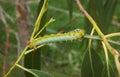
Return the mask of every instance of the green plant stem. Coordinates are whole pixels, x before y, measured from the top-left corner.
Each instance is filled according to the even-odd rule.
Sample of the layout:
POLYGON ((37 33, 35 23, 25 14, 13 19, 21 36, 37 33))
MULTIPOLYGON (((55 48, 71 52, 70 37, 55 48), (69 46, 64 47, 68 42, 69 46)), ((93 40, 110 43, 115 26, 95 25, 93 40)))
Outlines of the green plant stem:
POLYGON ((39 29, 39 28, 43 14, 46 12, 47 8, 48 5, 47 0, 44 0, 44 1, 41 11, 38 16, 37 20, 36 20, 34 29, 30 39, 31 41, 33 39, 35 34, 39 29))
POLYGON ((113 33, 105 35, 106 38, 110 38, 116 36, 120 36, 120 35, 119 31, 118 33, 113 33))
MULTIPOLYGON (((88 45, 89 55, 91 68, 93 76, 94 77, 95 77, 95 75, 93 67, 93 63, 91 53, 91 49, 92 39, 89 39, 88 45)), ((93 36, 95 30, 96 29, 92 28, 90 35, 93 36)))
MULTIPOLYGON (((102 41, 102 39, 98 36, 85 35, 84 38, 89 39, 99 40, 102 41)), ((108 43, 109 42, 113 44, 120 45, 120 43, 112 40, 108 39, 108 43)))
POLYGON ((108 52, 106 47, 103 41, 102 43, 104 50, 106 60, 106 64, 108 77, 110 77, 110 73, 109 66, 109 61, 108 52))
POLYGON ((96 23, 93 19, 87 12, 83 7, 79 0, 75 0, 78 6, 81 11, 88 19, 92 24, 93 28, 94 27, 98 34, 102 39, 104 43, 109 50, 113 55, 119 54, 118 51, 111 47, 111 45, 110 45, 105 37, 105 36, 99 28, 96 23))
POLYGON ((115 55, 114 58, 115 62, 118 72, 118 77, 120 77, 120 63, 119 58, 120 60, 120 55, 115 55))
POLYGON ((46 25, 42 27, 42 29, 33 37, 35 38, 46 28, 49 24, 55 21, 56 20, 52 18, 45 24, 46 25))
MULTIPOLYGON (((90 52, 90 48, 92 43, 92 39, 89 39, 88 45, 89 49, 90 52)), ((93 27, 91 32, 90 35, 91 36, 93 36, 95 29, 93 27)))
POLYGON ((18 62, 19 64, 19 62, 23 57, 25 53, 28 48, 28 47, 27 45, 19 57, 14 64, 5 75, 4 77, 7 77, 15 67, 18 62))

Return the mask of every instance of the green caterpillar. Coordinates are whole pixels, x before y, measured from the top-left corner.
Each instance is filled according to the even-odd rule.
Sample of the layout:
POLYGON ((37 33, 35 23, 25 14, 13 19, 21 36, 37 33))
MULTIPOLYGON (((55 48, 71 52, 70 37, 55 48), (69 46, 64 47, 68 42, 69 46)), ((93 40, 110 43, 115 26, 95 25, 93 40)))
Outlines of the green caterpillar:
POLYGON ((43 44, 44 44, 56 42, 67 41, 81 39, 84 35, 84 30, 78 29, 76 29, 76 30, 68 32, 69 33, 63 33, 59 34, 61 33, 56 34, 46 35, 42 37, 39 37, 30 41, 28 45, 29 45, 30 48, 37 48, 35 47, 43 44))

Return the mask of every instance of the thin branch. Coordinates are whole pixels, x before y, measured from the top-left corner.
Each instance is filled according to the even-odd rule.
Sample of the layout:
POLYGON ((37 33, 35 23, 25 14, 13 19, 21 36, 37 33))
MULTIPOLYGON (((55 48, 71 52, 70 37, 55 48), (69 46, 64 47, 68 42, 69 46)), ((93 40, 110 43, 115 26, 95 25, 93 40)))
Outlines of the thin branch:
MULTIPOLYGON (((92 39, 89 39, 88 46, 89 53, 90 63, 91 68, 93 76, 94 77, 95 77, 95 75, 93 67, 93 61, 91 55, 91 49, 92 39)), ((93 27, 90 34, 92 36, 94 33, 95 29, 93 27)))
POLYGON ((104 36, 107 38, 110 38, 116 36, 120 36, 120 32, 116 33, 112 33, 104 36))
MULTIPOLYGON (((24 49, 19 57, 16 61, 5 75, 4 77, 8 77, 8 76, 13 70, 20 61, 25 56, 25 52, 27 51, 28 48, 28 45, 24 49)), ((36 31, 36 29, 33 32, 31 37, 31 40, 33 37, 36 31)), ((36 21, 37 26, 40 26, 38 25, 38 21, 36 21)), ((45 9, 42 7, 42 10, 44 9, 45 12, 46 8, 45 9)), ((40 14, 38 18, 42 18, 40 17, 41 15, 40 14)), ((42 14, 45 13, 42 11, 42 14)), ((47 1, 45 0, 45 2, 47 1)), ((38 28, 36 27, 36 28, 38 28)), ((45 7, 45 6, 44 7, 45 7)), ((40 20, 39 20, 40 21, 40 20)))
POLYGON ((108 77, 110 77, 110 73, 109 66, 109 58, 107 49, 103 41, 102 43, 105 55, 106 61, 107 73, 108 77))
POLYGON ((120 77, 120 63, 119 58, 120 60, 120 55, 115 55, 114 58, 117 69, 119 77, 120 77))
POLYGON ((79 0, 75 0, 78 6, 81 11, 88 19, 92 24, 93 28, 94 27, 98 34, 102 39, 104 43, 109 50, 113 55, 119 54, 117 50, 111 47, 111 45, 110 45, 105 37, 105 36, 99 28, 96 23, 93 19, 87 12, 83 7, 79 0))
MULTIPOLYGON (((99 40, 102 41, 102 39, 98 36, 93 35, 95 36, 93 36, 89 35, 85 35, 84 38, 89 39, 99 40)), ((110 39, 108 39, 108 42, 113 44, 120 45, 120 42, 114 41, 110 39)))
POLYGON ((4 77, 6 77, 11 73, 14 68, 15 68, 16 64, 18 64, 18 63, 23 57, 25 53, 28 48, 28 47, 27 45, 17 60, 14 64, 5 75, 4 77))

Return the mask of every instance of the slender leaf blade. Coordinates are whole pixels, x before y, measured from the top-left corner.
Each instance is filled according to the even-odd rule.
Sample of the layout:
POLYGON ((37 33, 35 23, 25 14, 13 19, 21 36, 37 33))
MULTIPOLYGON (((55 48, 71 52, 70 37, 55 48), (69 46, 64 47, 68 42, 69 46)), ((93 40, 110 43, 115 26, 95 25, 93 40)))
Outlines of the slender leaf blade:
POLYGON ((87 51, 84 57, 84 59, 82 65, 81 73, 82 77, 101 77, 102 70, 103 66, 102 62, 98 54, 92 49, 91 48, 91 52, 89 51, 87 51))
POLYGON ((39 70, 31 69, 27 69, 32 72, 30 73, 36 77, 53 77, 53 76, 46 72, 44 72, 39 70))
MULTIPOLYGON (((109 77, 107 71, 108 73, 107 69, 106 64, 105 65, 102 72, 102 76, 100 77, 109 77)), ((110 65, 109 66, 110 77, 116 77, 115 73, 110 65)))

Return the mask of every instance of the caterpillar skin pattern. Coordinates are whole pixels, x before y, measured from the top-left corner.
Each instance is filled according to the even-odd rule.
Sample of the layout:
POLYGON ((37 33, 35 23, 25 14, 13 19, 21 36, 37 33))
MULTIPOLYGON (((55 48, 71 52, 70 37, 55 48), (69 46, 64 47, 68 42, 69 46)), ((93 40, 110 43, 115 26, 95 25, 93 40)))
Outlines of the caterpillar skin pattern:
POLYGON ((65 33, 59 34, 61 33, 57 34, 46 35, 42 37, 39 37, 30 41, 29 44, 30 49, 31 48, 35 48, 35 47, 40 45, 43 44, 51 43, 56 42, 66 41, 73 40, 81 39, 84 35, 84 30, 78 29, 76 29, 76 30, 68 32, 69 33, 65 33))

